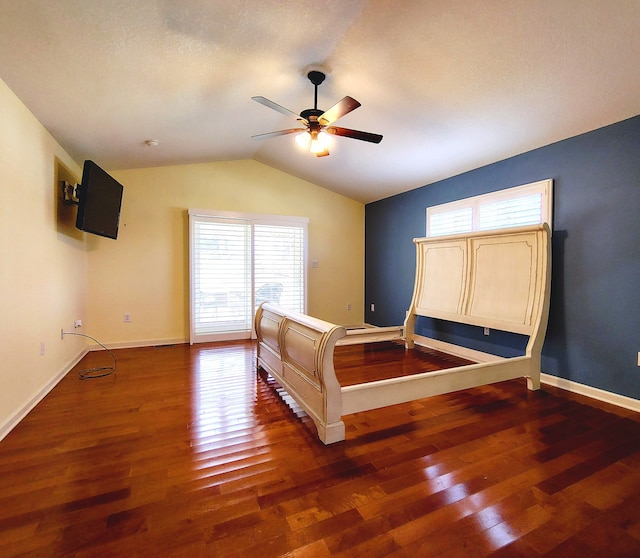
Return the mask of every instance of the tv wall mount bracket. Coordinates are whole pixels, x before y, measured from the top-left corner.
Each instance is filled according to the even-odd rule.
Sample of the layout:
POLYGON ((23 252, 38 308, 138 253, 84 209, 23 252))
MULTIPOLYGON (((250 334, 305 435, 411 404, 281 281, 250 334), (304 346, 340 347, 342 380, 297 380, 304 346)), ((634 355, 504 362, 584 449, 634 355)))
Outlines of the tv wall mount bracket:
POLYGON ((74 205, 78 205, 79 201, 77 195, 77 189, 79 188, 79 184, 72 184, 66 181, 60 181, 60 184, 62 191, 63 202, 67 204, 74 205))

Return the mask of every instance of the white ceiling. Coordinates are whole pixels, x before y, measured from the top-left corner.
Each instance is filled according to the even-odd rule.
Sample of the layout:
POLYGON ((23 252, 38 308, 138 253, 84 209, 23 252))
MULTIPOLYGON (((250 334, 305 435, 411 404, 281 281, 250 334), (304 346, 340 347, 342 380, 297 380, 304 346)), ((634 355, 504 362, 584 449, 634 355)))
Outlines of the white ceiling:
POLYGON ((108 170, 207 161, 253 159, 363 202, 374 201, 633 116, 640 114, 640 0, 270 0, 0 0, 0 76, 78 163, 90 158, 108 170), (319 108, 327 109, 347 94, 363 104, 335 124, 384 135, 379 145, 336 136, 329 157, 318 158, 297 148, 292 135, 257 141, 253 135, 297 126, 297 122, 250 99, 259 94, 298 113, 313 106, 313 88, 304 69, 319 63, 331 72, 319 89, 319 108), (152 149, 143 142, 155 138, 161 143, 152 149))

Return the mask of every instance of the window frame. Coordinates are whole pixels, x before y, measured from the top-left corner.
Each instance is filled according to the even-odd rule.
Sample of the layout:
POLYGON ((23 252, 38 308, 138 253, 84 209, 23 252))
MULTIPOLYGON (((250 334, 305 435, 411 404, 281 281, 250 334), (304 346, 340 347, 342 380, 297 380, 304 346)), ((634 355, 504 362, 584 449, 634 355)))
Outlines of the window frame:
POLYGON ((302 255, 303 291, 302 301, 303 307, 303 313, 306 313, 308 296, 308 231, 309 217, 279 215, 191 208, 188 211, 189 233, 189 260, 188 264, 189 280, 189 314, 190 344, 212 341, 255 338, 253 322, 249 331, 234 331, 226 333, 212 333, 204 334, 196 333, 194 325, 195 290, 193 267, 195 260, 195 247, 194 236, 196 222, 200 221, 213 220, 246 223, 250 225, 250 264, 251 284, 250 303, 253 310, 256 287, 255 278, 254 225, 266 225, 290 227, 295 226, 303 229, 303 251, 302 255))
POLYGON ((487 204, 522 198, 536 194, 541 194, 541 223, 547 223, 552 231, 553 201, 553 178, 535 182, 466 198, 429 207, 426 210, 426 237, 432 237, 443 236, 460 232, 471 232, 481 230, 497 230, 504 227, 492 227, 479 229, 479 213, 480 207, 487 204), (440 234, 432 234, 431 220, 433 216, 465 211, 471 209, 471 229, 462 230, 440 234))

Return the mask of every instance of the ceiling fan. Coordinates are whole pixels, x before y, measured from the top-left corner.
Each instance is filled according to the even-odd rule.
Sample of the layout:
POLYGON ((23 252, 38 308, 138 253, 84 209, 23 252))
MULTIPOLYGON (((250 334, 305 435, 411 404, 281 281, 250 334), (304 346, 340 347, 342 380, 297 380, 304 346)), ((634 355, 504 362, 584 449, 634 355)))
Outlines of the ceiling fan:
POLYGON ((315 87, 314 108, 303 110, 299 115, 280 105, 262 96, 253 96, 252 100, 277 111, 287 116, 291 116, 303 124, 306 128, 294 128, 256 135, 251 137, 262 139, 283 135, 297 133, 296 140, 299 145, 320 157, 329 155, 329 146, 331 142, 331 134, 374 143, 381 143, 382 135, 334 126, 333 123, 343 116, 362 105, 352 97, 346 96, 327 111, 323 111, 317 108, 318 87, 325 79, 325 73, 318 70, 308 71, 307 77, 315 87))

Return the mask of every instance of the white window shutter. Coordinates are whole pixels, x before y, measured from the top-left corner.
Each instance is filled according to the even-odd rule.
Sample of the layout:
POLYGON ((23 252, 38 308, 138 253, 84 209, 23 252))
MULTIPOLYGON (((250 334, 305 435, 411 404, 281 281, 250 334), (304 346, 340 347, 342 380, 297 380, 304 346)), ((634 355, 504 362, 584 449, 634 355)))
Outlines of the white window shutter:
POLYGON ((545 223, 552 229, 552 203, 553 181, 549 179, 541 181, 438 205, 427 208, 427 236, 431 237, 463 233, 474 231, 496 229, 545 223))

